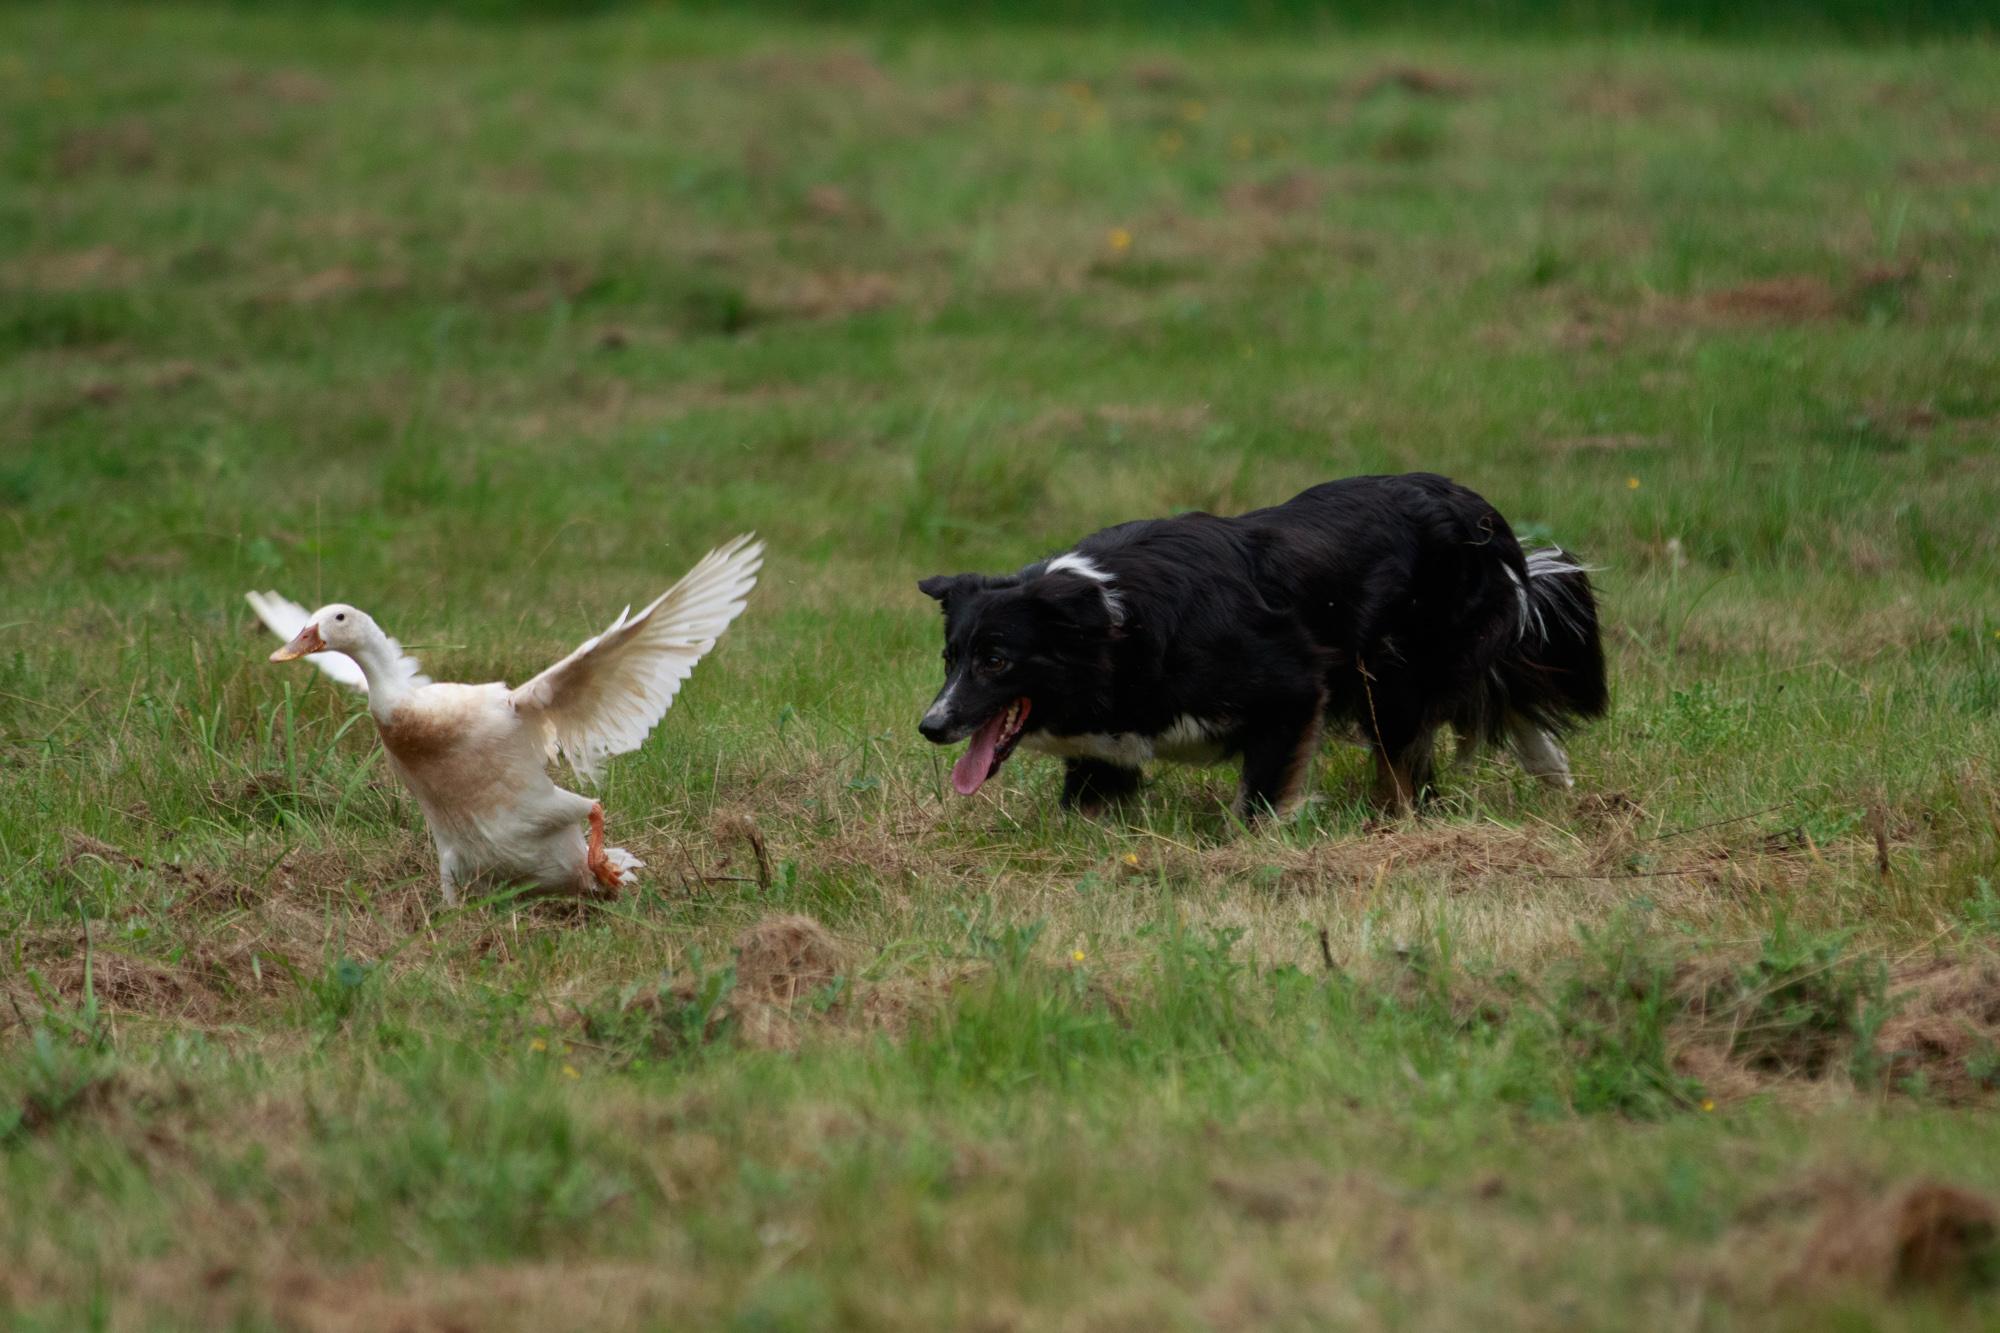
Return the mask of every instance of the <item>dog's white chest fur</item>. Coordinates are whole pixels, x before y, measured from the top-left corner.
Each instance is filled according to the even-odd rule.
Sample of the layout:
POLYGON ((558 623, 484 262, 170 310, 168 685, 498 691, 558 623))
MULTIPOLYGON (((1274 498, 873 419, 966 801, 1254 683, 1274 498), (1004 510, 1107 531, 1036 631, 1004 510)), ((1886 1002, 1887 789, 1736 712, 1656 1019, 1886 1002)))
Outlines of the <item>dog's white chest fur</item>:
POLYGON ((1228 757, 1216 723, 1184 715, 1155 736, 1132 733, 1093 733, 1063 736, 1038 731, 1022 739, 1021 747, 1035 752, 1068 759, 1092 759, 1125 767, 1137 767, 1154 760, 1196 764, 1213 764, 1228 757))

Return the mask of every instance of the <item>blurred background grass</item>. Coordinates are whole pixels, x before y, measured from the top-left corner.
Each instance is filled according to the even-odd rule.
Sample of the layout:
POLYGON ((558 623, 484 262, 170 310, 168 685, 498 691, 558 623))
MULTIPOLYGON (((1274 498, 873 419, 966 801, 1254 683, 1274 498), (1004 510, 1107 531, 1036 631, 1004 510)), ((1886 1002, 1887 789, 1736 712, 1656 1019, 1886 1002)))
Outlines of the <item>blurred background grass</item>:
MULTIPOLYGON (((701 13, 764 13, 774 17, 945 27, 1044 25, 1186 32, 1223 30, 1270 35, 1376 30, 1532 36, 1571 34, 1643 36, 1648 33, 1786 39, 1904 40, 1990 34, 2000 28, 2000 16, 1986 0, 1728 0, 1437 0, 1417 6, 1397 0, 1018 0, 687 0, 674 7, 701 13)), ((438 14, 494 20, 579 18, 645 5, 642 0, 332 0, 315 6, 403 16, 438 14)))

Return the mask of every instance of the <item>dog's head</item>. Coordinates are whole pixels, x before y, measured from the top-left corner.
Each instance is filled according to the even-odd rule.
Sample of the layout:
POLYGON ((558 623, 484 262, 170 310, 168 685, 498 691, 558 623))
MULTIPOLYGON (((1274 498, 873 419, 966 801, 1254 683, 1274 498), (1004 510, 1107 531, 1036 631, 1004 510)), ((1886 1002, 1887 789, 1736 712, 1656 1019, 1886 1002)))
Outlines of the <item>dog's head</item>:
POLYGON ((961 794, 971 795, 993 775, 1024 736, 1045 728, 1061 731, 1066 720, 1103 706, 1101 696, 1108 688, 1109 653, 1118 628, 1101 584, 1073 572, 1024 576, 942 575, 921 580, 918 589, 941 603, 945 620, 945 682, 919 725, 923 737, 940 746, 970 739, 970 745, 953 768, 953 785, 961 794))

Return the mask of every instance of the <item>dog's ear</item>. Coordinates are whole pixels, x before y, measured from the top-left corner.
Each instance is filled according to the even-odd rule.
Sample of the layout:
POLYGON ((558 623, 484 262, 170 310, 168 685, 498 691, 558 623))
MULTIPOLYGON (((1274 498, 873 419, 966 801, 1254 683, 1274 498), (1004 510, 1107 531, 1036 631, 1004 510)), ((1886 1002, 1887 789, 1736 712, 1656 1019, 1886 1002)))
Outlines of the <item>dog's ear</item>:
POLYGON ((917 587, 924 594, 942 603, 947 603, 953 595, 961 590, 975 576, 967 575, 934 575, 919 581, 917 587))
POLYGON ((1094 580, 1067 571, 1035 580, 1031 586, 1032 594, 1056 616, 1076 626, 1102 629, 1116 629, 1119 620, 1105 588, 1094 580))
POLYGON ((919 581, 917 585, 921 592, 948 606, 954 598, 976 592, 1002 590, 1019 586, 1020 578, 1014 575, 995 576, 976 573, 954 575, 936 575, 919 581))

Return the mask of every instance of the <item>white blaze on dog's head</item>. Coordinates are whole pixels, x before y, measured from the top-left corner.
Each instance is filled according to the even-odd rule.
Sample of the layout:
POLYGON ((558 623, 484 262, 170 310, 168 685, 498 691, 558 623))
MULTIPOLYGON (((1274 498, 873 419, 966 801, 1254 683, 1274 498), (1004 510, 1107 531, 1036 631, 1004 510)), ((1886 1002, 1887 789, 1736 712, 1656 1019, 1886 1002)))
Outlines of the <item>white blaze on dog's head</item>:
POLYGON ((1113 577, 1088 556, 1072 551, 1050 561, 1043 570, 1044 575, 1071 573, 1099 584, 1107 608, 1114 623, 1123 621, 1123 602, 1115 588, 1113 577))

